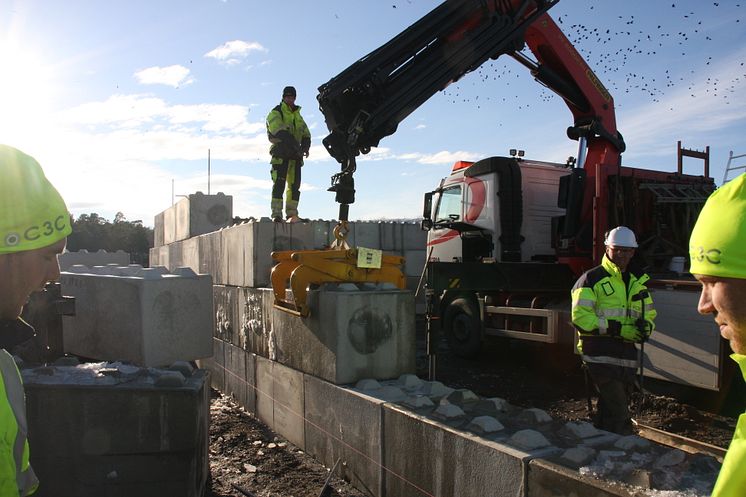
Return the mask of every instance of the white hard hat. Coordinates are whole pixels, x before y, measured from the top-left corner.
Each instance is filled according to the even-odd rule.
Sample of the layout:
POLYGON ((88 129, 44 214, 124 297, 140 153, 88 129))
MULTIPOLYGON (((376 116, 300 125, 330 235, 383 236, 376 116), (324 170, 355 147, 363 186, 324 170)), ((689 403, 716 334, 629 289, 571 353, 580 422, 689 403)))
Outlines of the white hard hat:
POLYGON ((619 226, 609 231, 607 234, 604 242, 606 246, 622 247, 637 248, 638 246, 634 232, 630 229, 624 226, 619 226))

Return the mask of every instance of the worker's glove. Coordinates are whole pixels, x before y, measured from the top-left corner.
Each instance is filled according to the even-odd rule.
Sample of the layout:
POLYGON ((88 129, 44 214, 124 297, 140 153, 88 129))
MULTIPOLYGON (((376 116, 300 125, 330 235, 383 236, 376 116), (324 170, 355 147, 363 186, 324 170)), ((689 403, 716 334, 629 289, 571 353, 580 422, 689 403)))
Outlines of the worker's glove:
POLYGON ((618 321, 613 320, 609 320, 607 326, 607 334, 611 336, 619 336, 622 328, 621 323, 618 321))
POLYGON ((636 325, 628 324, 622 324, 621 329, 620 336, 625 340, 637 343, 643 341, 644 334, 640 332, 636 325))

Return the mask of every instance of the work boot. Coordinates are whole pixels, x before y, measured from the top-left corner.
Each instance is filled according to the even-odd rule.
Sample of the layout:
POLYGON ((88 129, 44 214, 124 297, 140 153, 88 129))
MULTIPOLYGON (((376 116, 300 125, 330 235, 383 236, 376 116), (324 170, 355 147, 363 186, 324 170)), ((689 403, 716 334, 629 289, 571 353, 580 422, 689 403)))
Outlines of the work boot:
POLYGON ((310 220, 306 218, 302 218, 297 215, 293 215, 288 217, 287 221, 290 223, 304 222, 305 223, 309 222, 310 220))
POLYGON ((283 223, 284 221, 284 219, 280 216, 276 216, 271 220, 276 223, 283 223))

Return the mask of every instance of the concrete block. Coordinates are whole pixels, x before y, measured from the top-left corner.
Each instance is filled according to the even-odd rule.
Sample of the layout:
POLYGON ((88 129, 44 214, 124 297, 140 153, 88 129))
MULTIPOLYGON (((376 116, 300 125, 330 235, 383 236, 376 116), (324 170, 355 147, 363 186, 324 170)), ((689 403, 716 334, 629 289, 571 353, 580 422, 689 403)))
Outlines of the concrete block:
POLYGON ((179 267, 183 266, 183 242, 179 241, 167 245, 168 252, 169 266, 169 270, 173 270, 179 267))
POLYGON ((199 271, 200 274, 211 274, 214 284, 225 285, 227 282, 222 269, 222 234, 219 230, 211 233, 205 234, 198 237, 200 262, 199 271))
POLYGON ((132 495, 157 497, 167 495, 198 497, 205 491, 208 474, 209 378, 208 372, 199 370, 185 380, 183 386, 172 388, 155 387, 157 379, 164 372, 114 364, 82 364, 76 367, 49 367, 23 371, 26 395, 31 463, 41 482, 37 495, 42 497, 64 495, 87 497, 106 495, 119 496, 132 495))
POLYGON ((224 348, 225 342, 217 338, 213 338, 213 353, 212 357, 200 359, 196 361, 200 369, 204 369, 210 372, 211 383, 211 387, 222 392, 225 392, 225 365, 224 348))
POLYGON ((213 307, 212 282, 208 275, 196 275, 190 270, 165 275, 152 268, 118 268, 104 267, 93 271, 108 273, 117 272, 122 275, 63 272, 60 279, 62 293, 76 298, 76 316, 63 316, 63 333, 66 352, 92 359, 129 361, 142 366, 162 366, 181 360, 193 360, 210 356, 212 352, 213 307))
POLYGON ((256 416, 266 425, 271 429, 275 431, 273 399, 274 393, 273 366, 275 362, 260 356, 255 356, 256 380, 256 416))
POLYGON ((353 383, 364 378, 391 379, 415 371, 415 338, 413 301, 411 293, 398 290, 374 291, 339 291, 329 287, 309 292, 310 317, 302 318, 274 309, 272 315, 272 332, 275 337, 278 362, 337 384, 353 383))
POLYGON ((305 439, 307 452, 328 467, 332 467, 336 461, 340 459, 337 474, 358 488, 367 490, 370 495, 381 496, 382 471, 382 401, 334 385, 309 375, 304 375, 305 391, 305 439))
POLYGON ((163 222, 164 226, 163 231, 163 244, 167 245, 177 241, 176 234, 176 210, 174 206, 173 206, 163 211, 163 222))
POLYGON ((220 231, 222 238, 222 270, 226 284, 236 286, 245 286, 247 282, 245 251, 248 250, 247 244, 247 240, 253 227, 253 223, 243 223, 220 231))
POLYGON ((509 441, 510 444, 525 450, 531 451, 544 448, 549 447, 551 444, 543 434, 535 430, 527 429, 516 431, 510 438, 509 441))
POLYGON ((156 214, 154 221, 154 249, 165 245, 164 236, 164 212, 156 214))
POLYGON ((253 363, 249 358, 249 354, 244 350, 227 342, 224 346, 225 350, 225 389, 222 391, 235 399, 237 403, 248 410, 253 411, 250 407, 255 406, 255 402, 250 399, 254 393, 253 387, 247 380, 249 376, 248 372, 249 368, 253 369, 253 363))
POLYGON ((422 495, 445 496, 508 496, 512 497, 524 495, 524 460, 529 456, 525 452, 463 432, 455 430, 435 421, 430 420, 394 405, 384 404, 383 409, 384 466, 388 469, 383 475, 385 496, 417 496, 422 495))
POLYGON ((179 266, 191 268, 194 272, 199 273, 199 263, 200 259, 199 252, 199 239, 195 237, 194 238, 190 238, 181 242, 182 249, 181 254, 181 258, 179 266))
POLYGON ((423 245, 422 249, 414 250, 406 250, 403 255, 405 259, 405 275, 408 277, 415 277, 419 279, 423 271, 427 253, 423 245))
POLYGON ((273 310, 274 295, 271 289, 239 288, 239 304, 240 334, 241 346, 251 352, 269 358, 274 357, 270 353, 270 346, 272 338, 271 318, 273 310))
POLYGON ((274 362, 272 370, 273 390, 273 408, 274 430, 283 435, 288 441, 305 451, 304 414, 304 386, 303 373, 274 362))
POLYGON ((218 230, 228 225, 232 219, 232 196, 227 196, 221 193, 214 195, 206 195, 198 192, 182 199, 155 217, 155 231, 159 233, 157 241, 161 244, 168 244, 218 230))
POLYGON ((588 476, 581 475, 575 470, 541 459, 534 459, 529 462, 528 469, 526 497, 563 497, 571 495, 575 497, 630 497, 634 495, 631 490, 620 486, 598 480, 588 476))
POLYGON ((334 239, 333 229, 336 225, 336 222, 319 220, 311 222, 312 233, 313 231, 312 246, 316 249, 322 249, 330 246, 334 239))
POLYGON ((354 239, 355 241, 354 246, 361 247, 380 249, 381 245, 379 222, 369 222, 359 221, 354 223, 353 222, 354 239))
POLYGON ((239 345, 238 341, 240 325, 239 309, 240 305, 239 301, 240 297, 239 289, 235 287, 219 285, 213 285, 213 300, 215 320, 214 336, 235 345, 239 345))
POLYGON ((415 250, 421 250, 426 247, 427 237, 427 232, 421 229, 419 223, 411 222, 402 222, 402 251, 415 250))
POLYGON ((403 231, 401 223, 387 222, 380 222, 378 228, 379 226, 380 249, 385 251, 402 253, 402 240, 403 236, 402 231, 403 231))
POLYGON ((162 266, 167 268, 170 267, 169 258, 169 250, 167 246, 162 246, 149 249, 149 263, 150 267, 162 266))
POLYGON ((120 266, 126 266, 130 264, 130 254, 121 250, 110 252, 102 249, 95 252, 90 252, 84 249, 74 252, 64 252, 58 255, 58 262, 61 270, 63 271, 74 265, 84 265, 89 267, 113 264, 120 266))

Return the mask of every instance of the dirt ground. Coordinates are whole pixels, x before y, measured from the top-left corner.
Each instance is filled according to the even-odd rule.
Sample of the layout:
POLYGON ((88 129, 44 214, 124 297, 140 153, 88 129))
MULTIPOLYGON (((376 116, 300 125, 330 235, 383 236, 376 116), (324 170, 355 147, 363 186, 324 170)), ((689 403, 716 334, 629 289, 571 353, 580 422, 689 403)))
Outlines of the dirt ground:
MULTIPOLYGON (((239 408, 231 399, 214 392, 211 408, 210 455, 212 493, 208 492, 207 497, 251 496, 262 497, 319 497, 330 471, 312 458, 272 432, 260 422, 239 408)), ((587 420, 587 406, 584 380, 576 357, 545 345, 505 340, 489 340, 477 359, 471 360, 458 359, 449 354, 445 342, 440 347, 436 370, 436 379, 454 388, 467 388, 484 397, 501 397, 516 405, 545 409, 553 418, 569 420, 587 420)), ((671 392, 667 385, 645 380, 646 396, 637 419, 650 426, 726 448, 733 434, 737 415, 746 403, 745 389, 740 375, 731 375, 735 378, 726 395, 717 395, 698 389, 677 389, 671 392)), ((332 478, 330 488, 324 495, 328 497, 365 497, 363 493, 338 478, 332 478)), ((425 348, 424 332, 419 332, 418 338, 417 373, 423 379, 427 378, 428 364, 425 348)))

